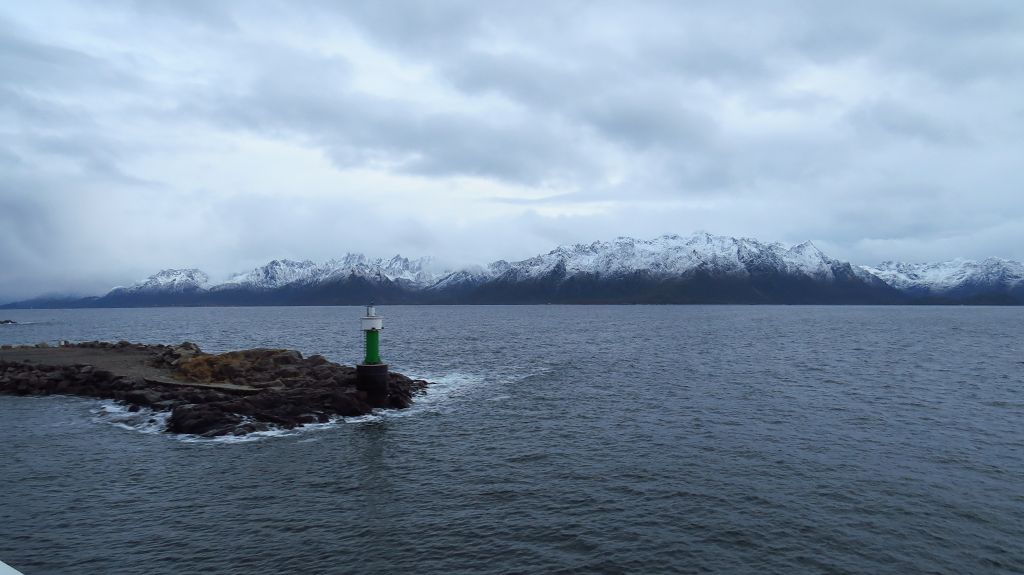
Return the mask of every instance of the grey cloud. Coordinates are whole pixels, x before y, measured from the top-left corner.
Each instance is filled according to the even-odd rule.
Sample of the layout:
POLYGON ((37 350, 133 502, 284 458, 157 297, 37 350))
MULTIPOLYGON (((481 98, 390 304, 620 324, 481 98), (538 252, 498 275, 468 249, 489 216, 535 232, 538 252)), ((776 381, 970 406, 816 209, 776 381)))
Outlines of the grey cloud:
POLYGON ((892 101, 879 100, 858 107, 849 114, 849 121, 854 128, 884 139, 892 136, 918 140, 925 143, 940 144, 953 144, 968 145, 971 140, 965 128, 954 123, 956 119, 955 115, 950 118, 940 118, 892 101))
MULTIPOLYGON (((827 213, 834 203, 838 218, 823 217, 846 242, 855 240, 857 227, 876 235, 939 233, 943 227, 956 228, 957 209, 944 205, 929 211, 933 224, 922 226, 911 209, 929 198, 930 189, 911 187, 907 209, 895 206, 892 217, 875 215, 878 203, 863 198, 889 196, 870 176, 878 171, 906 170, 917 174, 929 169, 927 153, 913 156, 919 164, 900 162, 901 140, 942 147, 977 143, 961 120, 971 111, 951 108, 928 93, 930 82, 956 83, 965 77, 1001 80, 1015 54, 1001 43, 1002 53, 991 50, 986 35, 1001 37, 1012 30, 1020 11, 1006 15, 1004 6, 921 3, 827 6, 812 2, 789 2, 780 6, 662 3, 638 8, 644 13, 622 25, 650 24, 651 29, 628 28, 628 44, 616 44, 615 22, 607 44, 579 36, 577 25, 593 20, 603 8, 629 12, 624 4, 580 5, 578 11, 556 10, 538 23, 531 15, 539 6, 527 4, 482 7, 471 3, 446 3, 435 12, 393 3, 362 5, 335 15, 355 23, 366 36, 412 60, 425 64, 470 98, 502 97, 521 114, 522 129, 467 115, 443 114, 345 92, 334 105, 361 112, 358 117, 290 95, 291 104, 269 106, 270 110, 322 110, 310 116, 329 121, 313 127, 310 120, 286 120, 281 123, 314 136, 341 165, 391 161, 398 169, 433 175, 469 173, 533 184, 552 174, 584 184, 581 191, 535 200, 500 199, 506 204, 541 205, 622 199, 655 202, 674 197, 778 198, 781 211, 788 196, 827 213), (879 97, 815 126, 843 103, 810 95, 783 93, 780 83, 803 65, 832 66, 866 63, 895 78, 924 78, 920 86, 877 86, 879 97), (755 136, 726 132, 702 106, 718 96, 750 101, 766 113, 806 115, 802 129, 755 136), (634 169, 625 183, 601 184, 608 150, 634 169)), ((822 237, 829 230, 807 221, 801 225, 822 237)), ((998 224, 981 218, 977 225, 998 224)))
MULTIPOLYGON (((253 91, 257 97, 228 102, 224 107, 250 114, 251 126, 272 118, 269 129, 304 134, 319 142, 341 166, 370 163, 427 175, 475 174, 531 184, 553 177, 578 179, 594 189, 606 167, 597 149, 633 158, 631 164, 649 164, 662 173, 645 176, 658 184, 632 193, 660 195, 673 186, 677 193, 699 193, 758 182, 793 180, 826 173, 858 145, 833 137, 817 141, 787 133, 763 144, 721 134, 715 119, 702 111, 700 98, 714 99, 716 94, 753 100, 764 106, 807 107, 809 99, 778 95, 775 84, 803 62, 829 62, 870 58, 920 72, 914 59, 921 46, 958 46, 957 38, 972 39, 992 28, 1007 30, 1000 12, 988 6, 970 8, 917 4, 895 7, 826 7, 810 2, 791 2, 769 10, 756 2, 744 6, 739 20, 736 9, 712 3, 645 5, 634 18, 625 4, 580 5, 578 10, 555 9, 538 18, 539 5, 510 3, 484 7, 473 3, 447 2, 431 8, 388 1, 322 9, 332 17, 352 22, 368 37, 430 67, 469 97, 502 96, 517 107, 522 116, 506 123, 467 114, 440 113, 404 102, 365 97, 344 87, 334 90, 330 103, 300 91, 280 95, 261 88, 253 91), (650 30, 630 30, 629 44, 618 46, 612 33, 607 44, 581 38, 575 25, 591 22, 604 8, 626 17, 624 25, 650 26, 650 30), (500 50, 484 48, 495 38, 500 50)), ((946 143, 965 137, 949 123, 891 102, 851 111, 834 129, 891 134, 946 143)))
POLYGON ((493 2, 488 9, 464 0, 441 0, 429 3, 409 2, 398 0, 362 1, 341 5, 328 1, 320 4, 320 12, 353 22, 369 35, 393 48, 421 55, 442 53, 461 49, 468 39, 473 39, 485 32, 489 21, 499 20, 497 13, 507 14, 515 8, 515 3, 502 1, 493 2))
POLYGON ((558 61, 557 57, 550 59, 518 53, 497 54, 472 50, 457 57, 442 63, 442 74, 457 88, 470 94, 485 93, 495 93, 527 106, 551 109, 560 109, 577 99, 588 95, 588 91, 595 88, 593 80, 604 81, 599 74, 587 73, 579 67, 558 61))
POLYGON ((176 0, 172 2, 151 2, 143 0, 128 0, 122 4, 139 16, 154 21, 169 20, 192 27, 206 28, 219 31, 227 30, 232 31, 237 30, 237 24, 232 16, 230 11, 231 7, 242 8, 242 3, 225 0, 218 1, 198 0, 176 0))
POLYGON ((121 72, 104 60, 92 56, 85 52, 56 45, 37 42, 27 38, 25 33, 0 17, 0 84, 22 91, 43 90, 49 92, 72 89, 105 89, 112 85, 121 86, 132 82, 131 77, 121 72))
POLYGON ((257 79, 241 93, 219 95, 216 100, 191 102, 184 111, 200 113, 211 121, 259 131, 288 134, 317 142, 340 166, 347 167, 365 164, 384 165, 409 173, 429 175, 475 175, 532 183, 579 173, 598 168, 575 147, 563 146, 573 130, 556 120, 540 125, 518 118, 491 117, 448 111, 438 111, 418 106, 415 101, 380 97, 362 93, 352 86, 348 78, 349 64, 339 57, 326 58, 305 54, 293 54, 286 62, 264 68, 257 79))
MULTIPOLYGON (((928 245, 962 249, 947 256, 979 254, 997 239, 1024 246, 1024 199, 1019 192, 1024 116, 1018 100, 1024 89, 1023 9, 1013 2, 870 1, 840 4, 803 0, 776 2, 535 2, 411 1, 286 3, 113 1, 88 7, 55 1, 64 18, 53 21, 31 4, 0 8, 0 217, 1 298, 21 285, 58 285, 61 265, 80 278, 107 265, 119 279, 180 260, 185 265, 255 264, 270 257, 330 257, 323 245, 347 236, 318 231, 357 201, 344 189, 333 200, 253 197, 238 183, 272 168, 287 172, 293 166, 217 166, 216 147, 275 141, 321 153, 341 172, 368 170, 407 177, 428 197, 458 175, 486 182, 475 201, 436 207, 473 222, 475 211, 496 206, 511 216, 454 231, 448 226, 377 211, 392 247, 446 250, 474 257, 518 257, 505 248, 542 249, 552 242, 592 240, 622 234, 648 235, 696 229, 785 240, 815 239, 835 248, 837 257, 874 257, 880 244, 900 251, 892 259, 935 253, 928 245), (375 55, 415 77, 431 93, 395 92, 384 68, 368 89, 363 75, 375 55), (201 153, 207 141, 224 189, 197 190, 185 159, 201 153), (168 250, 146 233, 168 233, 177 224, 183 237, 203 237, 213 248, 168 250), (97 205, 90 217, 111 219, 109 224, 73 224, 76 213, 97 205), (123 241, 103 236, 105 229, 122 229, 123 241)), ((295 186, 305 185, 296 168, 295 186)))
POLYGON ((1000 1, 963 2, 915 0, 907 2, 887 2, 879 0, 868 2, 830 4, 810 1, 800 2, 796 15, 800 21, 800 31, 794 36, 796 48, 811 58, 827 55, 832 58, 873 58, 900 73, 922 75, 945 84, 999 77, 1009 72, 1019 75, 1022 47, 1016 43, 1024 18, 1018 6, 1000 1))
POLYGON ((712 144, 717 127, 712 119, 694 110, 690 110, 680 98, 648 89, 644 94, 611 94, 604 100, 585 104, 580 116, 611 141, 624 142, 641 149, 657 146, 669 147, 683 153, 698 148, 705 148, 712 144))
POLYGON ((0 114, 7 137, 0 141, 0 146, 7 154, 17 157, 27 154, 37 154, 68 159, 79 164, 85 174, 114 176, 123 181, 133 180, 119 171, 117 160, 131 148, 114 142, 83 99, 91 97, 107 99, 141 89, 143 83, 135 76, 125 72, 106 60, 83 52, 33 40, 24 32, 0 18, 0 114))

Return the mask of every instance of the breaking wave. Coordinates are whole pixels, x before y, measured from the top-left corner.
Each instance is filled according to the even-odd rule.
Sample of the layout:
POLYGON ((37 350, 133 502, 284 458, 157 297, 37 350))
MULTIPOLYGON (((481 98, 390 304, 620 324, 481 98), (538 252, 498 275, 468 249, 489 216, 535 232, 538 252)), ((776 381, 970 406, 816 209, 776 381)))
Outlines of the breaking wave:
MULTIPOLYGON (((368 414, 360 416, 336 416, 323 423, 307 424, 289 429, 273 426, 266 430, 247 433, 243 435, 228 435, 213 437, 185 434, 169 434, 165 432, 170 415, 170 411, 158 411, 144 407, 134 408, 114 400, 101 400, 96 408, 91 410, 94 421, 111 425, 123 429, 151 435, 162 435, 186 443, 216 443, 229 444, 254 442, 274 438, 293 437, 327 430, 343 425, 376 423, 381 421, 415 416, 426 413, 446 413, 455 408, 457 402, 471 396, 488 381, 485 377, 469 373, 458 372, 426 378, 431 384, 424 393, 415 396, 413 403, 409 408, 401 410, 377 409, 368 414)), ((492 401, 507 399, 507 395, 484 399, 492 401)), ((254 422, 251 418, 244 418, 239 426, 254 422)), ((301 441, 314 441, 314 437, 301 441)))

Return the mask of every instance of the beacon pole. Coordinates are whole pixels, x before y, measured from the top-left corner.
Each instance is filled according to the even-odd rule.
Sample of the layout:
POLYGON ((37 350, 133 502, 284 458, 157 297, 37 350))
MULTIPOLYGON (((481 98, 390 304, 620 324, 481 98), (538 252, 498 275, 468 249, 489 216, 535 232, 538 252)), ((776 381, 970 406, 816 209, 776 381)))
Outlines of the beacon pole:
POLYGON ((375 307, 372 303, 366 307, 366 315, 361 318, 361 328, 364 334, 364 357, 363 362, 357 365, 357 388, 366 392, 371 404, 383 404, 388 396, 388 365, 383 363, 380 356, 380 333, 383 328, 383 318, 376 314, 375 307))

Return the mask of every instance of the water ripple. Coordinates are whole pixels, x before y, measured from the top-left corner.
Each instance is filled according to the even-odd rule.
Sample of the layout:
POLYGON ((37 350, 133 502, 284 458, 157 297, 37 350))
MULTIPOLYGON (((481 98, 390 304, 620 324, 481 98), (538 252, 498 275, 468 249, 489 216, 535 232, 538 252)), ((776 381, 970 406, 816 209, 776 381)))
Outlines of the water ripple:
MULTIPOLYGON (((923 308, 494 306, 389 308, 384 350, 394 370, 439 382, 407 412, 385 412, 236 441, 177 438, 159 433, 159 414, 126 411, 115 403, 68 397, 0 399, 0 482, 0 558, 27 573, 325 572, 330 573, 608 573, 643 572, 816 573, 1012 573, 1024 571, 1024 368, 1013 342, 1024 341, 1024 310, 1007 308, 923 308)), ((358 331, 337 329, 361 310, 345 308, 11 311, 12 319, 34 322, 0 333, 0 343, 65 339, 193 340, 211 351, 254 345, 293 347, 349 363, 358 352, 358 331)))

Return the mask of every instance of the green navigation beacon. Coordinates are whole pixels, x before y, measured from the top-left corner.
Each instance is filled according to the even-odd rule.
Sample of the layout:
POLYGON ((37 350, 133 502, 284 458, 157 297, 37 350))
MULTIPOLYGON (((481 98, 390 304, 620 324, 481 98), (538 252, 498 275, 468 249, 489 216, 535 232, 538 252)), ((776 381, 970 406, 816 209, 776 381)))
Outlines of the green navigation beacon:
POLYGON ((382 317, 376 315, 375 307, 372 303, 366 307, 366 315, 361 320, 362 330, 365 336, 365 355, 363 364, 370 365, 376 365, 382 363, 380 355, 380 332, 382 329, 382 317))
POLYGON ((389 376, 388 365, 383 363, 380 354, 380 333, 382 329, 383 318, 376 314, 375 307, 372 303, 366 307, 366 315, 361 318, 361 328, 364 333, 364 341, 365 353, 363 362, 356 366, 357 378, 357 388, 365 392, 369 401, 374 405, 385 405, 389 396, 388 388, 389 376))

